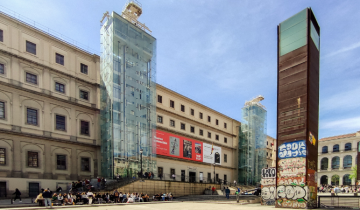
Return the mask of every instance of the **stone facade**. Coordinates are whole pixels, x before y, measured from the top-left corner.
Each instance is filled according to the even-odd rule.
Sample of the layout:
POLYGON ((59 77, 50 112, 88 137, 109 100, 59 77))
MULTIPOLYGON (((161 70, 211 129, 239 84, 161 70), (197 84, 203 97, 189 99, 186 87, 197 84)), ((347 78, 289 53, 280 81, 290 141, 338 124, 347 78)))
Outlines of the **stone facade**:
POLYGON ((360 131, 357 132, 349 134, 336 136, 325 138, 319 139, 318 158, 318 181, 319 185, 323 184, 334 185, 355 185, 355 180, 353 179, 351 180, 346 177, 351 174, 351 167, 356 165, 357 149, 357 145, 360 140, 360 131))
POLYGON ((276 167, 276 151, 277 146, 276 145, 276 139, 269 136, 267 136, 266 138, 267 146, 266 144, 267 158, 267 167, 276 167))
MULTIPOLYGON (((215 172, 219 179, 233 182, 237 175, 237 171, 235 165, 237 165, 237 149, 238 141, 237 137, 238 133, 239 122, 206 106, 188 98, 161 85, 157 85, 157 97, 161 97, 161 102, 157 101, 157 129, 163 131, 177 135, 182 136, 199 141, 221 147, 222 152, 221 156, 222 162, 221 166, 216 165, 215 172), (174 101, 174 107, 170 107, 170 101, 174 101), (185 124, 185 128, 181 129, 181 123, 185 124), (170 120, 174 120, 174 126, 171 125, 170 120), (180 110, 183 105, 184 111, 180 110), (209 138, 208 133, 212 133, 209 138), (162 118, 160 123, 159 116, 162 118), (200 129, 203 132, 201 136, 200 129), (210 117, 210 122, 207 118, 210 117), (202 114, 202 120, 200 116, 202 114)), ((208 181, 208 173, 213 180, 214 176, 214 166, 211 164, 175 158, 171 158, 157 155, 157 167, 163 168, 164 173, 170 176, 171 170, 175 170, 176 178, 179 182, 181 178, 181 170, 185 171, 185 177, 189 176, 189 172, 196 172, 197 181, 202 171, 204 181, 208 181)))
POLYGON ((99 175, 100 150, 99 133, 99 56, 91 54, 51 36, 37 29, 4 15, 0 13, 0 28, 3 38, 0 42, 0 169, 0 185, 5 186, 7 192, 0 192, 1 198, 18 188, 25 197, 36 188, 48 188, 54 190, 56 186, 62 184, 64 188, 70 181, 80 179, 85 177, 89 178, 99 175))

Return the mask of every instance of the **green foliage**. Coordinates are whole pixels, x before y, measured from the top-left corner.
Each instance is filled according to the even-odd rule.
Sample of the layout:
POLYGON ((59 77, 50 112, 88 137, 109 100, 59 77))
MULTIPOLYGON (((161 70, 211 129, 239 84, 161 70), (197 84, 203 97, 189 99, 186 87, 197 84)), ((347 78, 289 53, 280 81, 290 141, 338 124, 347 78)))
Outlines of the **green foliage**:
POLYGON ((354 179, 357 180, 357 165, 353 166, 351 169, 351 173, 349 177, 350 179, 354 179))

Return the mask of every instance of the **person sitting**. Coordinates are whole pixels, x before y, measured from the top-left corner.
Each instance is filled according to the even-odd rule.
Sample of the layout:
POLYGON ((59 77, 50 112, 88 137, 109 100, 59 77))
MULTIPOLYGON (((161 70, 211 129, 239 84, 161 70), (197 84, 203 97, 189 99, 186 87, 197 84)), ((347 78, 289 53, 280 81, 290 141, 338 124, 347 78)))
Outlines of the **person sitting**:
POLYGON ((106 194, 105 193, 102 195, 102 199, 107 203, 108 202, 108 198, 106 194))
POLYGON ((96 196, 97 200, 99 204, 102 202, 102 197, 101 193, 98 193, 96 196))
POLYGON ((84 192, 81 194, 81 199, 83 203, 84 204, 88 204, 89 201, 88 198, 87 194, 84 192))
POLYGON ((52 202, 59 200, 58 199, 57 194, 55 192, 52 197, 52 202))
POLYGON ((80 193, 77 193, 76 195, 76 199, 75 203, 81 202, 81 197, 80 193))
POLYGON ((149 202, 149 198, 148 194, 145 194, 143 198, 144 200, 144 202, 149 202))
POLYGON ((39 206, 42 206, 44 202, 43 203, 44 199, 42 195, 42 193, 41 193, 36 197, 35 202, 36 203, 40 202, 39 203, 39 206))
POLYGON ((122 203, 128 202, 127 201, 127 195, 128 194, 124 193, 122 199, 122 203))
POLYGON ((63 198, 63 205, 69 204, 69 201, 68 196, 65 192, 63 195, 64 200, 63 198))
POLYGON ((62 204, 63 204, 64 197, 63 197, 61 193, 57 196, 58 201, 62 204))

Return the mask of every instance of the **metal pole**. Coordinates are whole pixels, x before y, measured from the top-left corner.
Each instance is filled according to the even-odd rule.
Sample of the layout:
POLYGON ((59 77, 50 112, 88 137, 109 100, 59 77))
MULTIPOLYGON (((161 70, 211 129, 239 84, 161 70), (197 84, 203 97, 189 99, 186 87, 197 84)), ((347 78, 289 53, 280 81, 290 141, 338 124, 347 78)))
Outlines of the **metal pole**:
POLYGON ((142 152, 141 154, 141 178, 143 176, 143 172, 142 161, 142 152))

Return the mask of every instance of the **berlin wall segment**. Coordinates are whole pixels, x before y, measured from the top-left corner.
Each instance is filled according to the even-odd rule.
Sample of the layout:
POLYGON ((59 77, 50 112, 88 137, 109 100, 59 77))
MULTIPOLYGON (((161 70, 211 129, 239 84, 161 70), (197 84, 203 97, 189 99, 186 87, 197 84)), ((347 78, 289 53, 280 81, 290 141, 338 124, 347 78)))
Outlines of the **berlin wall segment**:
POLYGON ((278 208, 317 208, 317 172, 318 140, 319 90, 319 60, 320 38, 320 28, 312 11, 311 8, 307 8, 279 24, 278 29, 278 71, 277 116, 277 142, 278 148, 277 152, 276 171, 277 175, 276 180, 276 197, 275 206, 278 208))
POLYGON ((261 184, 261 205, 270 205, 274 206, 275 205, 276 185, 276 168, 274 167, 270 167, 272 168, 266 168, 262 169, 261 177, 262 175, 261 184))

